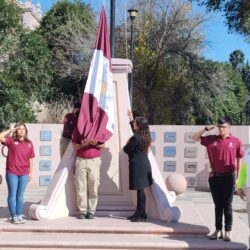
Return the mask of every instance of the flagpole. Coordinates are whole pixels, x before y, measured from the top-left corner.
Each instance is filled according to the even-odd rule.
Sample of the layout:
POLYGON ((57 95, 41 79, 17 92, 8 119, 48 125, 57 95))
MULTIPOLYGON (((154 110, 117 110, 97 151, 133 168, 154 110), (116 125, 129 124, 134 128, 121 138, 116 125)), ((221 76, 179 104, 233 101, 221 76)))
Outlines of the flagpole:
POLYGON ((114 58, 115 56, 115 8, 116 10, 115 4, 115 0, 110 0, 110 41, 111 49, 110 47, 111 51, 111 57, 114 58))

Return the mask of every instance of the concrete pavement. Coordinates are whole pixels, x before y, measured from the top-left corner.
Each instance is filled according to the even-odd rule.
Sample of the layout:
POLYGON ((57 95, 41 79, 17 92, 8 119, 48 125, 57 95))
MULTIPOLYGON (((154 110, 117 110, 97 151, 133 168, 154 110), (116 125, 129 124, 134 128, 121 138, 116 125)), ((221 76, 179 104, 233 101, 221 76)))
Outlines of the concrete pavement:
MULTIPOLYGON (((28 219, 26 224, 20 225, 14 225, 8 222, 8 212, 6 200, 6 190, 0 189, 0 250, 15 249, 63 249, 144 249, 169 249, 235 249, 233 250, 247 249, 249 231, 248 226, 247 215, 245 212, 245 203, 237 196, 234 197, 233 207, 234 211, 234 222, 232 236, 232 242, 224 242, 223 240, 213 241, 209 240, 205 235, 210 231, 214 231, 214 208, 210 192, 201 192, 190 190, 181 195, 177 196, 176 205, 181 207, 183 214, 179 223, 167 223, 150 219, 145 223, 131 223, 123 217, 116 216, 106 217, 99 211, 95 220, 80 220, 73 217, 44 221, 36 221, 28 219)), ((45 191, 44 187, 41 189, 28 189, 25 194, 25 212, 30 204, 39 202, 45 191)))

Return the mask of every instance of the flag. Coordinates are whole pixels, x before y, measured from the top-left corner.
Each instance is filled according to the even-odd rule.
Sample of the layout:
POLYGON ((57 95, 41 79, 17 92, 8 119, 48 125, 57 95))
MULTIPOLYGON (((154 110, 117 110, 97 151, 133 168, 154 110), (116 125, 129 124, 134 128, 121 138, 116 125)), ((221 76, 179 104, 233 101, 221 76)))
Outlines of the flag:
POLYGON ((96 140, 100 142, 105 142, 112 136, 114 128, 114 105, 111 66, 111 61, 110 46, 107 22, 104 6, 103 5, 100 15, 99 25, 97 37, 87 81, 82 99, 80 112, 77 125, 79 133, 86 138, 96 140))

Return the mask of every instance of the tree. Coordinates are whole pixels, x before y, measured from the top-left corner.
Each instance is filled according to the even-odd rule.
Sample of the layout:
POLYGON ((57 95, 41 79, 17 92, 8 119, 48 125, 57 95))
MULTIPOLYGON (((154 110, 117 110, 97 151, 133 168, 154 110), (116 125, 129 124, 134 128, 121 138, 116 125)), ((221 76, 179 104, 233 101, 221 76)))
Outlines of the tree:
POLYGON ((14 4, 10 1, 4 0, 0 0, 0 70, 3 70, 4 65, 2 64, 8 60, 8 58, 9 52, 15 50, 17 41, 18 41, 19 33, 21 32, 22 28, 20 24, 20 16, 22 12, 21 9, 14 4))
POLYGON ((46 40, 36 31, 23 31, 20 35, 16 50, 10 53, 8 62, 7 62, 5 67, 7 72, 10 74, 15 81, 16 85, 12 86, 21 89, 27 93, 30 99, 39 101, 43 101, 54 95, 53 94, 53 88, 51 84, 53 71, 51 61, 51 53, 48 48, 46 40))
POLYGON ((232 52, 229 57, 229 60, 232 65, 233 68, 238 70, 239 72, 243 69, 245 57, 243 52, 240 50, 236 50, 232 52))
POLYGON ((1 41, 4 37, 4 36, 15 33, 18 28, 21 28, 20 21, 20 15, 22 12, 22 10, 11 1, 4 0, 0 0, 0 7, 1 5, 0 12, 0 35, 1 41))
POLYGON ((250 1, 246 0, 192 0, 190 1, 195 1, 202 5, 206 6, 209 11, 220 11, 224 13, 226 19, 226 23, 229 29, 229 31, 233 32, 234 31, 238 32, 243 35, 248 36, 250 35, 250 1))
POLYGON ((249 93, 250 93, 250 66, 248 60, 247 63, 243 66, 241 74, 242 74, 242 79, 246 86, 249 93))
POLYGON ((32 110, 33 104, 29 96, 25 91, 20 88, 14 87, 23 84, 15 81, 11 76, 7 75, 9 74, 0 73, 0 97, 1 101, 0 112, 0 130, 7 129, 11 123, 22 122, 34 122, 36 119, 34 111, 32 110))
MULTIPOLYGON (((147 5, 143 5, 143 1, 137 1, 136 6, 141 10, 137 20, 137 25, 141 28, 136 30, 134 69, 134 90, 133 105, 135 110, 140 110, 141 114, 149 118, 150 124, 203 124, 216 123, 219 116, 228 115, 232 117, 234 123, 241 124, 241 112, 244 108, 246 100, 246 93, 244 85, 240 77, 239 72, 234 70, 229 64, 222 64, 206 60, 199 56, 200 49, 203 47, 203 37, 200 33, 200 25, 205 21, 204 17, 195 15, 191 12, 191 8, 187 1, 147 1, 147 5)), ((122 44, 122 31, 116 40, 120 43, 117 48, 126 48, 122 44)), ((124 50, 120 50, 118 55, 125 55, 124 50)))
POLYGON ((193 106, 195 122, 197 124, 204 124, 208 123, 212 124, 216 123, 218 118, 226 115, 231 117, 233 124, 241 124, 242 111, 244 110, 245 104, 247 100, 246 88, 239 72, 234 70, 229 64, 202 60, 199 66, 203 68, 201 75, 199 72, 192 72, 194 81, 192 92, 194 93, 193 98, 193 106), (208 72, 205 75, 204 72, 208 72))
POLYGON ((55 83, 54 87, 57 88, 57 93, 63 93, 69 96, 76 95, 81 96, 86 78, 87 78, 88 71, 92 54, 94 41, 96 32, 96 25, 95 16, 90 6, 80 1, 72 3, 71 1, 65 0, 56 3, 46 14, 43 18, 41 24, 39 31, 45 37, 52 52, 52 62, 54 69, 55 83))
MULTIPOLYGON (((140 10, 136 22, 136 27, 141 27, 136 29, 136 36, 134 59, 134 97, 133 102, 136 109, 142 110, 144 114, 148 117, 150 124, 169 123, 168 115, 171 111, 166 111, 168 109, 167 102, 169 96, 168 89, 163 85, 175 87, 174 95, 179 96, 178 91, 183 94, 183 99, 186 103, 185 90, 189 89, 189 81, 185 79, 187 70, 186 65, 194 61, 203 45, 203 37, 199 31, 199 27, 204 21, 203 17, 192 13, 190 4, 186 1, 174 1, 154 0, 145 2, 141 0, 136 0, 133 7, 140 10), (174 85, 179 81, 178 88, 174 85), (165 106, 165 113, 163 110, 163 106, 165 106), (142 101, 145 105, 140 105, 142 101), (157 98, 158 102, 154 102, 157 98)), ((123 55, 127 53, 121 50, 127 46, 120 44, 117 48, 121 49, 117 55, 123 55)), ((178 124, 186 122, 186 115, 181 118, 180 114, 178 124)), ((182 107, 186 110, 189 106, 183 103, 182 107)), ((122 38, 118 38, 118 42, 125 41, 122 38)), ((121 31, 120 36, 124 35, 121 31)))
POLYGON ((35 111, 34 102, 39 101, 46 100, 52 92, 51 83, 52 77, 51 54, 49 48, 48 50, 47 42, 42 36, 35 31, 26 30, 21 26, 20 17, 22 10, 13 2, 0 0, 0 20, 3 20, 0 25, 0 93, 1 103, 0 114, 1 118, 0 125, 1 129, 9 125, 10 122, 15 122, 19 121, 28 122, 35 122, 35 111))

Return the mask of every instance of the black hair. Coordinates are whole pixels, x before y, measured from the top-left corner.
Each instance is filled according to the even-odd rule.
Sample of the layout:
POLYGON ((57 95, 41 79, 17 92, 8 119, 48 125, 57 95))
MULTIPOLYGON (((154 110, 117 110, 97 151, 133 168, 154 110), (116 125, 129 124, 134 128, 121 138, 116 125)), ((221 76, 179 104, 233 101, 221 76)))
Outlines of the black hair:
POLYGON ((132 112, 134 119, 137 117, 141 117, 141 112, 140 112, 137 110, 133 110, 132 112))
POLYGON ((82 103, 78 102, 74 104, 74 109, 77 108, 81 108, 81 104, 82 103))
POLYGON ((135 121, 138 127, 138 130, 135 132, 137 133, 141 136, 142 140, 143 148, 144 153, 147 154, 148 152, 148 148, 150 147, 151 141, 151 133, 150 135, 148 120, 146 118, 142 117, 137 117, 136 116, 135 121))
POLYGON ((226 123, 230 125, 231 124, 231 120, 230 117, 226 116, 224 117, 220 117, 218 120, 218 124, 221 124, 219 125, 224 124, 226 123))

